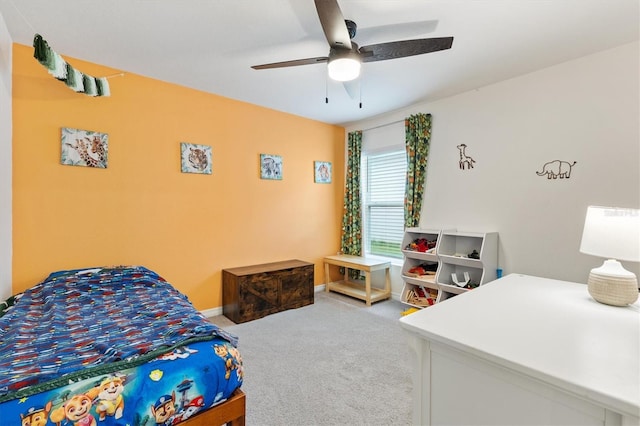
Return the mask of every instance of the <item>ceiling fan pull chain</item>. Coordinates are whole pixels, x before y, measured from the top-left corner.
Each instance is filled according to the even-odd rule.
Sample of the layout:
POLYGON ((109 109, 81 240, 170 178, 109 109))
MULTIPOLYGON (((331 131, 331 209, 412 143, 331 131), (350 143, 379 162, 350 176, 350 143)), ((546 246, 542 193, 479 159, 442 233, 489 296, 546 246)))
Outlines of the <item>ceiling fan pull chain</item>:
POLYGON ((326 75, 325 78, 325 103, 328 104, 328 75, 326 75))
POLYGON ((358 82, 359 90, 359 98, 360 96, 359 103, 359 108, 362 109, 362 81, 363 77, 361 76, 358 82))

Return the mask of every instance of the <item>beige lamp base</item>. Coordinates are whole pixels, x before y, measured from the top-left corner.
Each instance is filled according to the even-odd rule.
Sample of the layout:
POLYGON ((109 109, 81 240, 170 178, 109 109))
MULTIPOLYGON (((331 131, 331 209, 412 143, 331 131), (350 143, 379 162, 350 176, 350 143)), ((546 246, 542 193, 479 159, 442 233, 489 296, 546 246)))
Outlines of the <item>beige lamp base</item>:
POLYGON ((635 275, 631 277, 618 277, 599 274, 592 271, 589 276, 588 281, 588 293, 597 301, 604 304, 616 306, 626 306, 635 302, 638 298, 638 283, 635 275))

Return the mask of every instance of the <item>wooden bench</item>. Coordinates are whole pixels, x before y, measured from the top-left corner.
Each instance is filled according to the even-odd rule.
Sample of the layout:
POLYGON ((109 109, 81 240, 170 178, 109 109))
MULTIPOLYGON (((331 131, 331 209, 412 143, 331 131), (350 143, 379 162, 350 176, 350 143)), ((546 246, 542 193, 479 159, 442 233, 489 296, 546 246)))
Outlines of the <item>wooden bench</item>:
POLYGON ((366 301, 366 305, 370 307, 372 303, 387 299, 391 297, 390 270, 391 263, 387 261, 382 261, 358 256, 348 255, 333 255, 324 257, 325 279, 325 292, 334 291, 366 301), (385 270, 385 286, 382 290, 371 286, 371 271, 385 270), (329 265, 335 265, 345 268, 344 279, 340 281, 334 282, 330 281, 329 265), (363 272, 365 276, 365 283, 363 284, 349 280, 349 269, 359 270, 363 272))

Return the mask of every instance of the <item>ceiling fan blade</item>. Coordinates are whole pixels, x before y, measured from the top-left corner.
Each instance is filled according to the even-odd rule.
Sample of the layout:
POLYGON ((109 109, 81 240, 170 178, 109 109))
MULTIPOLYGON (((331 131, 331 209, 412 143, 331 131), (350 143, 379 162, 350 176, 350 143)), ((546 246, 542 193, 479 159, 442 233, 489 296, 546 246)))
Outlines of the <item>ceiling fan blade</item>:
POLYGON ((265 69, 279 68, 286 67, 315 64, 327 62, 329 58, 327 57, 316 57, 314 58, 310 58, 294 60, 273 63, 258 65, 251 66, 251 68, 258 70, 265 69))
POLYGON ((372 62, 405 57, 424 54, 442 50, 450 49, 453 42, 453 37, 444 37, 440 38, 418 39, 411 40, 391 42, 363 46, 359 48, 359 52, 362 58, 362 62, 372 62))
POLYGON ((342 48, 351 49, 351 41, 347 27, 341 11, 337 2, 337 0, 315 0, 316 9, 326 38, 330 46, 334 48, 342 48))
POLYGON ((370 44, 385 40, 394 39, 400 39, 414 38, 431 33, 437 28, 439 20, 424 20, 418 21, 383 25, 368 27, 358 27, 357 32, 357 38, 361 44, 370 44))

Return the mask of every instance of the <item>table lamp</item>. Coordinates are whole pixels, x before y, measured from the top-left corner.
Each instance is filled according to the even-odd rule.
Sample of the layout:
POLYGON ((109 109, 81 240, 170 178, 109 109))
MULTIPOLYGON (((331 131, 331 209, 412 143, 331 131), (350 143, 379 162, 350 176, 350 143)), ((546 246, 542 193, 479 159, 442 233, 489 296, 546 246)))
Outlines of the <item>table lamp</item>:
POLYGON ((640 262, 640 210, 625 208, 588 206, 580 248, 580 252, 591 255, 606 258, 603 265, 591 270, 588 280, 588 292, 598 302, 615 306, 624 306, 634 303, 638 298, 638 283, 635 274, 625 269, 618 260, 640 262))

